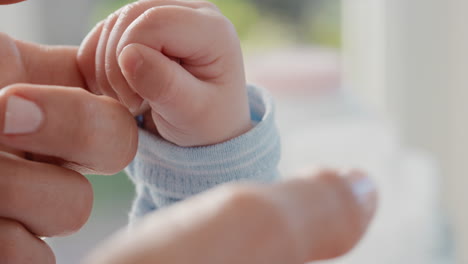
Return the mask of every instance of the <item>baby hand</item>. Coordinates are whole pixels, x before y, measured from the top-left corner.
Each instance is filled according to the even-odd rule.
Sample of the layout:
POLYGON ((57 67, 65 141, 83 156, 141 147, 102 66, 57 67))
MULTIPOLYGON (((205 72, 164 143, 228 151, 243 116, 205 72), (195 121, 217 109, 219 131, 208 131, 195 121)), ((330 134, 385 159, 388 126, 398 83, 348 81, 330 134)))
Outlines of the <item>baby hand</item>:
POLYGON ((220 143, 243 134, 251 128, 251 124, 242 54, 238 37, 232 24, 214 5, 208 2, 173 0, 144 0, 129 5, 117 11, 102 22, 88 35, 81 47, 78 56, 78 64, 90 90, 95 93, 110 96, 121 101, 135 114, 139 114, 150 108, 151 116, 158 133, 167 140, 180 146, 200 146, 220 143))

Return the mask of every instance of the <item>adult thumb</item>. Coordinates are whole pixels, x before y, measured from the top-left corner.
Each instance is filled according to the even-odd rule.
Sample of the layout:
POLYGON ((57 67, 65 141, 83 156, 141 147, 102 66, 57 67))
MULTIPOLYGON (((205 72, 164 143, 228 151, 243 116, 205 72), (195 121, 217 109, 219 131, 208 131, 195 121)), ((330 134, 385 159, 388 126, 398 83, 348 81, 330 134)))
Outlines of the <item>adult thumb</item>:
POLYGON ((274 197, 275 203, 281 207, 286 214, 298 250, 306 261, 314 261, 334 258, 345 254, 356 246, 366 231, 377 209, 378 197, 376 188, 372 180, 361 171, 352 171, 341 176, 336 171, 322 171, 313 177, 303 177, 274 186, 270 191, 269 197, 274 197))

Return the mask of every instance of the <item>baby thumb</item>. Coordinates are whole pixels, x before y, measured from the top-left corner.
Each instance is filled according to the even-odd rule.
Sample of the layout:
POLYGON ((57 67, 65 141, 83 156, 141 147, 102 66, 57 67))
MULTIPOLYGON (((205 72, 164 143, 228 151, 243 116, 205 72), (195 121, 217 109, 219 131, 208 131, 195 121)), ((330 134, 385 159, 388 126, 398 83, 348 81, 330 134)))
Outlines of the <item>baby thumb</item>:
POLYGON ((118 58, 120 68, 128 83, 136 93, 137 93, 150 104, 152 108, 166 106, 174 106, 182 104, 191 97, 196 93, 199 81, 183 68, 179 63, 168 57, 159 51, 144 45, 138 44, 130 44, 124 48, 118 58))

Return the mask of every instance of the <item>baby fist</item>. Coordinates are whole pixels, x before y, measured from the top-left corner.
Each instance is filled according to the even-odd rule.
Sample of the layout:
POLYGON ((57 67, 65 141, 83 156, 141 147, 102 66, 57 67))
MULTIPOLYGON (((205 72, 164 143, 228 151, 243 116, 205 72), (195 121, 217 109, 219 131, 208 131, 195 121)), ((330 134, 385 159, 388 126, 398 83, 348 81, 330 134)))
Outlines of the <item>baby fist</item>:
POLYGON ((241 48, 234 27, 213 4, 206 2, 171 0, 146 0, 131 4, 116 12, 98 25, 85 40, 81 47, 78 57, 78 63, 91 91, 113 97, 126 105, 133 113, 138 114, 150 108, 151 116, 159 134, 167 140, 180 146, 198 146, 216 144, 243 134, 251 128, 250 116, 241 48))

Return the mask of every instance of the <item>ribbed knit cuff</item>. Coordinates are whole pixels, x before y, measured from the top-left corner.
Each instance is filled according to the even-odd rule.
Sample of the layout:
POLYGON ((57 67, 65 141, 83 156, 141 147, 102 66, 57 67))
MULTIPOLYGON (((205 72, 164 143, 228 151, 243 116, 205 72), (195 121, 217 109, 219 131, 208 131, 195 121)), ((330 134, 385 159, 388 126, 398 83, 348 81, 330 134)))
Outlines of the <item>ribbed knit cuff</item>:
POLYGON ((280 140, 274 120, 274 108, 271 96, 265 91, 250 85, 248 88, 251 117, 255 126, 247 133, 226 142, 211 146, 188 148, 179 147, 167 141, 144 130, 140 130, 139 150, 135 159, 126 170, 134 182, 138 185, 142 184, 158 194, 177 199, 183 199, 199 193, 223 183, 239 181, 272 182, 278 177, 277 168, 280 157, 280 140))

